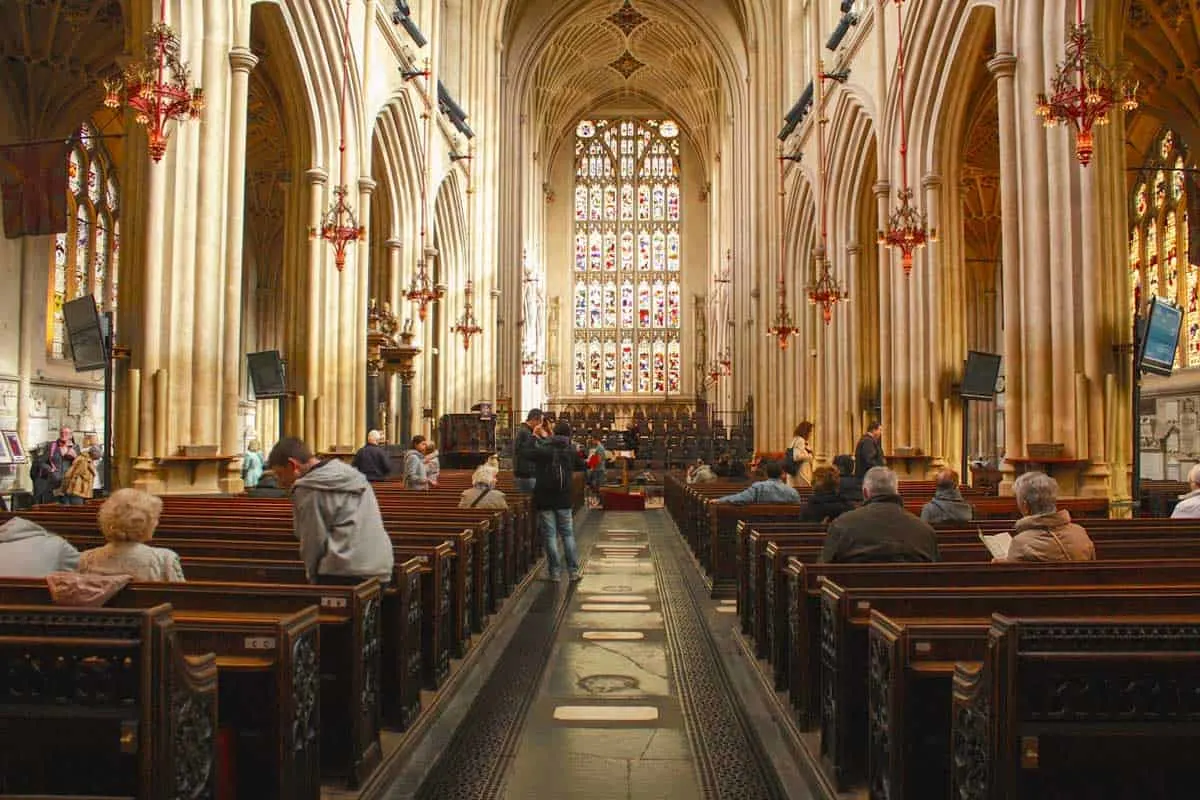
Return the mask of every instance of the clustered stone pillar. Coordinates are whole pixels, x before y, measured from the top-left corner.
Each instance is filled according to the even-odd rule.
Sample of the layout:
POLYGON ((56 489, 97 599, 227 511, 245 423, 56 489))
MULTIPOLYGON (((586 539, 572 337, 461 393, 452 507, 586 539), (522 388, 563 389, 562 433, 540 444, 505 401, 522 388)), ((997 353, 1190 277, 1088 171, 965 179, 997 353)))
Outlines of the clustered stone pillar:
MULTIPOLYGON (((241 367, 243 362, 242 321, 246 151, 249 74, 258 63, 258 59, 249 48, 236 47, 228 54, 231 73, 229 108, 230 119, 228 149, 227 206, 225 308, 223 337, 223 370, 221 436, 221 452, 227 456, 242 452, 239 408, 242 394, 241 367)), ((221 487, 222 491, 237 492, 243 488, 240 461, 229 462, 221 487)))

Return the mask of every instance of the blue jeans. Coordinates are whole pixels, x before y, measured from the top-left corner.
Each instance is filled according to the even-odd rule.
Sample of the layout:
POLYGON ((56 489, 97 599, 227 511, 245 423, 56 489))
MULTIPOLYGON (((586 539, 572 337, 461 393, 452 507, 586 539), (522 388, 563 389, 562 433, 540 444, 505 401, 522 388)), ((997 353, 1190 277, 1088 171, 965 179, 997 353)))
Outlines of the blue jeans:
POLYGON ((85 505, 85 500, 82 496, 68 495, 64 495, 62 498, 62 503, 66 505, 78 505, 80 506, 85 505))
POLYGON ((530 478, 514 477, 514 485, 517 491, 523 493, 532 493, 535 486, 535 478, 530 478))
POLYGON ((579 561, 573 529, 573 511, 569 509, 543 510, 539 511, 540 524, 544 537, 548 573, 551 579, 557 578, 561 569, 561 561, 558 546, 558 540, 561 536, 568 570, 572 573, 579 572, 579 561))

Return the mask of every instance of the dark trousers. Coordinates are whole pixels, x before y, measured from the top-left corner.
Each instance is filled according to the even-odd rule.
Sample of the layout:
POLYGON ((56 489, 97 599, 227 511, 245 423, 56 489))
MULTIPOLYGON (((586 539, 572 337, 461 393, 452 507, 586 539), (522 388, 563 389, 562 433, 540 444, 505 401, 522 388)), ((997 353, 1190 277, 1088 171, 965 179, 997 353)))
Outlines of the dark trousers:
MULTIPOLYGON (((356 586, 373 577, 380 577, 378 576, 360 576, 338 575, 317 575, 313 582, 318 585, 329 585, 356 586)), ((381 579, 381 583, 386 585, 389 581, 381 579)))

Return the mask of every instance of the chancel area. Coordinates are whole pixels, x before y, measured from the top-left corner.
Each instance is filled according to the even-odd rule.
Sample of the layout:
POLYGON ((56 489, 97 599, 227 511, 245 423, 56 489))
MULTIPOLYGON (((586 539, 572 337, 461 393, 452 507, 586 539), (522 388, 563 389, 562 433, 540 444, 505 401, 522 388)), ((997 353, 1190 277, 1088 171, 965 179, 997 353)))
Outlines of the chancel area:
POLYGON ((0 797, 397 799, 402 798, 1174 798, 1195 792, 1200 620, 1200 163, 1200 0, 0 0, 0 528, 0 797))

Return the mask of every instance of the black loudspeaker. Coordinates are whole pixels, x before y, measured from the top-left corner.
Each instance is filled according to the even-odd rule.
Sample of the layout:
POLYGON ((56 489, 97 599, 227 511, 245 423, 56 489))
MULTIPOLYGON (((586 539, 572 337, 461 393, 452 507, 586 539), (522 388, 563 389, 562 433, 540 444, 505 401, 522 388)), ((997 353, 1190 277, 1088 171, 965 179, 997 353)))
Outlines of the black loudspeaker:
POLYGON ((969 351, 960 390, 960 394, 963 398, 989 401, 994 399, 1001 362, 1002 355, 975 351, 969 351))
POLYGON ((286 397, 286 379, 284 365, 278 350, 271 350, 247 354, 248 369, 252 386, 256 399, 265 399, 286 397))
POLYGON ((104 369, 108 359, 105 333, 94 297, 89 294, 64 303, 63 312, 68 341, 76 371, 81 372, 104 369))

